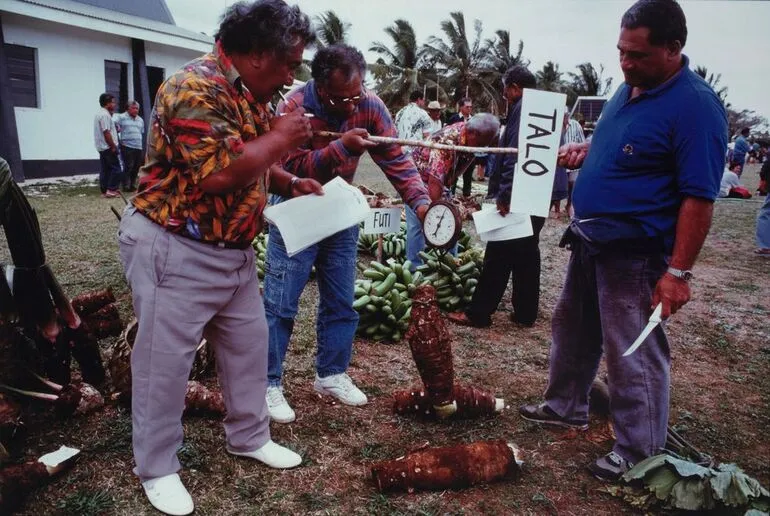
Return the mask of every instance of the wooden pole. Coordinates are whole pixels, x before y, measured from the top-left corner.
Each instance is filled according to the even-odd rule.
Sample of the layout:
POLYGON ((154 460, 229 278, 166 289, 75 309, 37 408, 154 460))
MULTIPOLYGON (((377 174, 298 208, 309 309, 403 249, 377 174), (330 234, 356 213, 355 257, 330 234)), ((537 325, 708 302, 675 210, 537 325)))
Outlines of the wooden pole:
MULTIPOLYGON (((367 139, 374 142, 381 143, 422 147, 440 150, 449 150, 458 152, 479 153, 508 154, 518 154, 518 148, 484 147, 476 147, 441 144, 430 141, 415 140, 369 135, 367 139)), ((314 131, 313 135, 334 139, 341 137, 343 133, 327 131, 314 131)))

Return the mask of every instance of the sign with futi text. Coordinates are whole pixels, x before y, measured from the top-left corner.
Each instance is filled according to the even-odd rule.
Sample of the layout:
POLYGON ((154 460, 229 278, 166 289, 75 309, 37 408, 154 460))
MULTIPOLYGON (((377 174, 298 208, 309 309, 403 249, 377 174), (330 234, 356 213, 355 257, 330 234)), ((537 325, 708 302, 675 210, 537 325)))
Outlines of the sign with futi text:
POLYGON ((563 126, 566 98, 565 94, 525 89, 522 101, 518 148, 518 165, 513 179, 510 211, 514 213, 522 213, 535 216, 548 217, 558 153, 563 126))
POLYGON ((364 234, 374 234, 393 233, 400 232, 401 228, 401 208, 373 208, 364 222, 364 234))

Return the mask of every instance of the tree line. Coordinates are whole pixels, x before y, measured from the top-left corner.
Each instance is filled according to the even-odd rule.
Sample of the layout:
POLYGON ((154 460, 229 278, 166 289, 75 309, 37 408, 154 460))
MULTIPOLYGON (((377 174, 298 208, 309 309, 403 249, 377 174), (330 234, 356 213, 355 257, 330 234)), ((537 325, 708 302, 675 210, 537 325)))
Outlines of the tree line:
MULTIPOLYGON (((506 104, 502 94, 502 76, 510 66, 531 64, 523 56, 524 42, 513 43, 509 30, 495 30, 493 38, 484 38, 482 22, 475 19, 469 31, 463 12, 455 11, 440 23, 441 35, 430 35, 424 44, 420 45, 411 23, 405 19, 398 19, 383 29, 386 39, 372 42, 368 50, 378 55, 375 62, 368 65, 375 83, 374 89, 391 110, 395 111, 407 103, 410 92, 422 89, 428 100, 438 100, 444 105, 452 107, 463 97, 470 97, 478 110, 501 114, 505 112, 506 104)), ((589 61, 577 65, 574 71, 561 71, 558 63, 549 60, 541 69, 533 71, 537 79, 538 89, 566 93, 570 107, 579 96, 605 96, 611 94, 612 78, 604 76, 604 66, 595 66, 589 61)), ((767 124, 767 120, 750 110, 737 110, 727 100, 727 87, 721 83, 721 74, 710 73, 705 66, 698 66, 693 70, 707 81, 727 108, 731 134, 735 134, 740 128, 767 124)), ((351 24, 343 20, 331 9, 318 15, 315 20, 319 46, 347 43, 351 24)), ((304 70, 304 75, 309 78, 309 70, 304 70)))

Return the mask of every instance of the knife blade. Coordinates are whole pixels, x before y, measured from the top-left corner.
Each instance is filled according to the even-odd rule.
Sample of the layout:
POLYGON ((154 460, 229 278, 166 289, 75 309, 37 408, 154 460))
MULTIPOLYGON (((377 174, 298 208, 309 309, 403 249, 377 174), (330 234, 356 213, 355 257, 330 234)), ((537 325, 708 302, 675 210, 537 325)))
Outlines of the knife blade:
POLYGON ((662 322, 661 316, 662 308, 662 303, 659 303, 654 310, 648 321, 648 323, 642 331, 639 336, 622 356, 626 357, 634 353, 641 345, 658 324, 662 322))

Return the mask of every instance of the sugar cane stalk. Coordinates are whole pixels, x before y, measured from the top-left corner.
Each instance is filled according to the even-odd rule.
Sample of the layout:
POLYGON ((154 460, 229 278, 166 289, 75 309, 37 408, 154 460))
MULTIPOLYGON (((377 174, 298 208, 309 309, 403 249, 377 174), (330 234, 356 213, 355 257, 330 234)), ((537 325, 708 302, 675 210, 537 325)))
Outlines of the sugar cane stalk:
MULTIPOLYGON (((518 148, 484 147, 477 147, 443 144, 430 141, 405 139, 373 135, 369 135, 367 139, 377 143, 394 144, 421 147, 440 150, 447 150, 459 152, 476 153, 507 154, 518 154, 518 148)), ((334 139, 341 137, 343 133, 328 131, 315 131, 312 133, 316 136, 334 139)))

